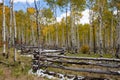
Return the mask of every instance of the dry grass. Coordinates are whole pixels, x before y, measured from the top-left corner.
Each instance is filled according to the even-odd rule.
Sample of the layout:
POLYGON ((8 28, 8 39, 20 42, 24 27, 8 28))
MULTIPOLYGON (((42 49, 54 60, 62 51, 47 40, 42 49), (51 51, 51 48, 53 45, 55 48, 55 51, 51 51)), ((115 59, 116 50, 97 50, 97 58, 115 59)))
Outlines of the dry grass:
POLYGON ((28 74, 28 72, 31 68, 31 60, 32 62, 31 58, 26 57, 22 56, 21 57, 18 53, 17 58, 18 62, 14 62, 13 59, 13 50, 10 51, 10 55, 9 59, 4 59, 6 58, 1 55, 3 54, 0 54, 0 61, 7 62, 8 64, 12 64, 15 66, 9 66, 4 64, 0 64, 0 80, 46 80, 43 78, 32 75, 28 74))
POLYGON ((15 73, 17 72, 12 72, 15 70, 13 68, 15 67, 10 67, 0 64, 0 80, 46 80, 40 77, 35 76, 33 75, 25 74, 21 72, 15 73), (19 73, 21 74, 18 74, 19 73))

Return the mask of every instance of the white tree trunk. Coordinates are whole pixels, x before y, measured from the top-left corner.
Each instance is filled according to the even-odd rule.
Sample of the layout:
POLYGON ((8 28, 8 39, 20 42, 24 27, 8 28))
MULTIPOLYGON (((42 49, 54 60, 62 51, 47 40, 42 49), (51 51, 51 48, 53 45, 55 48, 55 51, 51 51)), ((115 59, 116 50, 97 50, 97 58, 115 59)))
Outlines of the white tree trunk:
POLYGON ((92 38, 93 40, 92 32, 92 23, 93 21, 92 22, 93 18, 92 14, 93 16, 92 10, 89 10, 89 15, 90 15, 89 19, 90 27, 90 31, 89 29, 90 33, 89 35, 90 39, 89 41, 90 53, 93 49, 93 43, 92 45, 93 41, 92 38))
POLYGON ((66 47, 68 51, 68 28, 67 21, 68 23, 67 18, 67 14, 68 10, 67 12, 68 9, 66 7, 66 47))
POLYGON ((16 43, 17 35, 16 22, 15 13, 14 9, 14 5, 13 2, 14 4, 14 0, 12 0, 12 7, 13 5, 12 10, 13 14, 13 19, 14 31, 14 61, 17 61, 17 54, 16 43))
POLYGON ((74 6, 75 8, 74 4, 71 3, 71 11, 70 15, 71 21, 71 37, 72 45, 71 43, 72 47, 72 51, 74 51, 74 49, 76 46, 75 34, 74 29, 75 31, 75 27, 74 16, 74 6))
POLYGON ((50 29, 48 32, 48 45, 50 45, 51 41, 50 29))
POLYGON ((99 38, 100 36, 99 45, 100 50, 99 48, 100 51, 100 54, 102 54, 103 43, 102 36, 102 32, 103 22, 102 17, 103 7, 100 2, 99 0, 99 22, 100 20, 99 29, 99 38))
POLYGON ((9 33, 7 33, 8 35, 8 50, 6 58, 9 58, 10 48, 12 45, 12 19, 13 21, 12 14, 12 5, 11 0, 10 1, 10 22, 9 33))
POLYGON ((5 5, 4 0, 2 0, 3 2, 3 55, 5 55, 6 51, 6 27, 5 22, 6 24, 5 19, 5 5))
POLYGON ((12 26, 13 26, 12 22, 13 18, 12 13, 12 4, 10 0, 10 35, 9 33, 10 37, 9 35, 10 39, 10 47, 12 43, 12 26))
POLYGON ((113 15, 112 17, 110 30, 110 48, 113 48, 113 15))
POLYGON ((58 33, 57 20, 57 9, 56 11, 57 8, 55 3, 55 7, 54 5, 55 8, 54 9, 55 15, 54 13, 55 17, 55 26, 56 32, 55 30, 56 34, 56 46, 58 46, 58 33))
MULTIPOLYGON (((77 25, 77 47, 79 51, 80 46, 80 42, 79 35, 79 28, 77 25)), ((76 24, 78 25, 78 23, 76 24)))
POLYGON ((31 24, 32 34, 32 44, 35 46, 36 45, 34 32, 33 26, 31 24))
POLYGON ((64 26, 62 29, 62 47, 66 46, 65 45, 65 41, 64 30, 64 26))
POLYGON ((116 55, 115 53, 116 57, 116 58, 120 58, 120 10, 118 10, 117 15, 117 28, 116 26, 117 32, 117 38, 116 51, 116 55))

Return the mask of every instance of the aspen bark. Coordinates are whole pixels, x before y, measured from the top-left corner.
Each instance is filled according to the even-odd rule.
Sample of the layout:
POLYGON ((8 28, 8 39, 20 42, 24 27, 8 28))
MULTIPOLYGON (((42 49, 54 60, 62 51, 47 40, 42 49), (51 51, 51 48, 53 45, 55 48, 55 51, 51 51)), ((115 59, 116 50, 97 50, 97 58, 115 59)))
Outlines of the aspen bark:
POLYGON ((3 28, 3 56, 5 56, 6 52, 6 26, 5 22, 6 24, 5 19, 5 4, 4 0, 2 0, 3 2, 3 26, 2 24, 3 28))
POLYGON ((99 35, 100 41, 99 39, 99 44, 100 56, 102 54, 103 42, 102 37, 102 33, 103 21, 102 19, 103 7, 100 1, 100 0, 99 1, 99 23, 100 21, 99 28, 99 35))
POLYGON ((118 10, 117 13, 117 28, 116 26, 117 32, 117 38, 116 51, 116 55, 115 53, 116 58, 120 58, 120 10, 118 10))
POLYGON ((57 7, 55 3, 54 9, 55 21, 55 26, 56 32, 55 30, 56 34, 56 45, 54 46, 58 47, 58 33, 57 20, 57 10, 56 9, 57 7))
POLYGON ((13 19, 14 31, 14 61, 17 61, 17 51, 16 47, 17 41, 17 34, 16 21, 14 9, 14 0, 12 0, 12 7, 13 19))
POLYGON ((67 22, 68 19, 67 18, 68 14, 67 16, 68 9, 66 7, 66 46, 67 50, 69 50, 68 47, 69 46, 68 43, 68 36, 69 38, 68 31, 68 24, 67 26, 68 20, 67 22))
POLYGON ((91 10, 89 10, 89 15, 90 15, 89 19, 90 27, 90 31, 88 32, 90 32, 89 36, 90 38, 89 42, 90 52, 91 52, 93 48, 92 43, 92 21, 93 23, 92 19, 93 15, 92 17, 93 14, 91 10))
POLYGON ((71 21, 71 42, 72 52, 74 52, 74 49, 76 46, 75 34, 74 29, 75 31, 75 27, 74 16, 74 6, 75 8, 74 4, 71 3, 71 11, 70 15, 71 21))

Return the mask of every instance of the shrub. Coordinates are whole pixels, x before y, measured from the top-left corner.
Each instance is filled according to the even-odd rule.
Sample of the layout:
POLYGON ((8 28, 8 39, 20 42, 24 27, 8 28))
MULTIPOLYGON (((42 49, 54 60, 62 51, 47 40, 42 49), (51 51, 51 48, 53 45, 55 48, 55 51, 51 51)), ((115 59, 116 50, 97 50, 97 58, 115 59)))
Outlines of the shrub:
POLYGON ((84 53, 88 53, 89 51, 89 46, 87 45, 83 45, 81 48, 81 52, 84 53))

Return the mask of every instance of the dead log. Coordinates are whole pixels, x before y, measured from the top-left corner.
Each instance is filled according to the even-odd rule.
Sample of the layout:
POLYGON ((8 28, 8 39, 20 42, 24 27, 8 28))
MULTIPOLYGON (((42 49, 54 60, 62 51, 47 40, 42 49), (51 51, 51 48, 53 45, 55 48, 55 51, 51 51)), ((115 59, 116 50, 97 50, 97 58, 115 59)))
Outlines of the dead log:
POLYGON ((63 77, 67 77, 68 79, 79 80, 110 80, 106 78, 93 77, 86 76, 86 77, 76 75, 66 74, 62 74, 54 72, 53 72, 46 70, 42 73, 46 74, 51 75, 55 77, 62 78, 63 77))
POLYGON ((64 51, 61 50, 45 50, 41 51, 41 53, 60 53, 64 51))
POLYGON ((62 69, 67 70, 75 71, 80 72, 84 72, 95 73, 102 74, 115 75, 120 75, 120 71, 117 71, 107 70, 93 69, 83 68, 85 69, 81 68, 74 68, 62 66, 52 65, 39 65, 42 67, 49 67, 62 69))
POLYGON ((116 62, 120 62, 120 59, 110 58, 99 58, 87 57, 73 57, 67 56, 55 55, 48 55, 44 54, 44 56, 51 57, 63 58, 67 59, 78 60, 87 60, 100 61, 109 61, 116 62))
POLYGON ((58 60, 43 58, 45 59, 42 58, 39 60, 44 61, 52 62, 59 63, 64 63, 71 64, 84 65, 88 65, 99 66, 113 68, 120 68, 120 65, 110 64, 105 64, 99 63, 85 62, 78 62, 66 60, 58 60))

